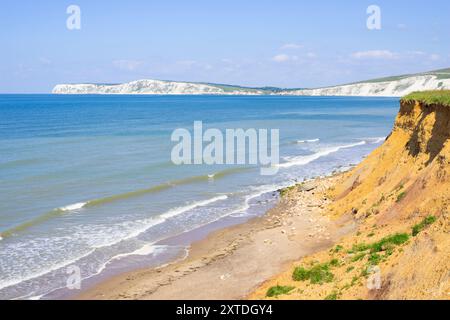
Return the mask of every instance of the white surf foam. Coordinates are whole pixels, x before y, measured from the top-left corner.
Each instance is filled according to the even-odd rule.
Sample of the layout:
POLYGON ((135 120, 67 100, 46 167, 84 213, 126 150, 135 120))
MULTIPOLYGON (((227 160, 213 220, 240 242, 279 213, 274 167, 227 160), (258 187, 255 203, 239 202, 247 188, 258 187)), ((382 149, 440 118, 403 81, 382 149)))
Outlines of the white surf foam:
POLYGON ((92 249, 86 253, 72 259, 66 260, 62 262, 56 264, 49 268, 44 269, 19 278, 15 278, 1 282, 0 283, 0 289, 2 289, 33 279, 47 274, 72 264, 81 259, 91 254, 96 250, 92 249))
MULTIPOLYGON (((12 286, 33 279, 43 276, 49 273, 65 267, 72 264, 81 259, 93 253, 96 249, 110 246, 129 239, 136 237, 150 228, 156 225, 163 223, 167 219, 202 206, 205 206, 215 202, 227 199, 229 197, 225 195, 221 195, 210 199, 200 201, 181 207, 173 209, 157 217, 156 217, 142 221, 142 227, 135 230, 127 236, 118 239, 112 242, 98 246, 92 246, 91 250, 77 257, 57 263, 51 267, 30 274, 22 277, 0 282, 0 289, 12 286)), ((142 253, 150 249, 146 247, 137 253, 142 253)), ((103 265, 100 269, 104 269, 103 265)))
POLYGON ((386 140, 386 137, 378 137, 376 138, 371 138, 374 139, 370 142, 374 144, 375 144, 383 142, 386 140))
POLYGON ((360 141, 360 142, 352 144, 326 148, 322 150, 310 155, 287 158, 289 162, 278 164, 278 166, 284 168, 294 166, 305 165, 320 158, 336 152, 342 149, 352 148, 358 146, 360 146, 366 144, 366 141, 360 141))
POLYGON ((243 205, 226 215, 228 215, 232 217, 239 217, 244 216, 248 213, 244 212, 247 211, 250 207, 250 201, 255 198, 256 198, 266 193, 268 193, 273 192, 282 188, 286 186, 286 184, 280 185, 276 185, 272 184, 270 185, 266 185, 254 188, 255 192, 245 196, 243 205))
POLYGON ((128 253, 119 254, 114 256, 108 260, 103 263, 97 270, 95 273, 85 278, 84 280, 91 278, 103 272, 110 263, 116 260, 118 260, 131 256, 144 256, 152 254, 156 254, 166 249, 169 246, 153 245, 153 243, 148 243, 136 250, 128 253))
POLYGON ((210 199, 196 202, 193 203, 182 207, 175 208, 159 216, 165 219, 173 217, 188 211, 195 209, 195 208, 205 206, 218 201, 226 200, 229 197, 226 195, 222 195, 210 199))
POLYGON ((317 139, 301 140, 297 140, 297 142, 298 144, 309 143, 319 142, 320 140, 318 137, 317 139))
POLYGON ((71 211, 80 209, 84 207, 87 203, 88 202, 81 202, 77 203, 69 205, 62 207, 59 208, 59 210, 64 211, 71 211))

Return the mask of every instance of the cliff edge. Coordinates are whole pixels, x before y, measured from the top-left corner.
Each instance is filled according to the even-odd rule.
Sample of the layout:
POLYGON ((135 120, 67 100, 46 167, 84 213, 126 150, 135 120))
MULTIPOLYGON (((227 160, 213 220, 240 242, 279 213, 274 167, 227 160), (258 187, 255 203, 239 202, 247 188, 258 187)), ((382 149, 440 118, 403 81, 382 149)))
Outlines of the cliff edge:
POLYGON ((450 91, 430 91, 410 94, 402 99, 392 132, 383 144, 352 170, 342 175, 338 182, 323 195, 334 200, 327 210, 327 215, 332 219, 347 217, 357 225, 357 231, 345 237, 329 250, 305 258, 293 265, 289 270, 264 284, 249 298, 314 299, 450 299, 450 236, 449 232, 450 186, 450 91))

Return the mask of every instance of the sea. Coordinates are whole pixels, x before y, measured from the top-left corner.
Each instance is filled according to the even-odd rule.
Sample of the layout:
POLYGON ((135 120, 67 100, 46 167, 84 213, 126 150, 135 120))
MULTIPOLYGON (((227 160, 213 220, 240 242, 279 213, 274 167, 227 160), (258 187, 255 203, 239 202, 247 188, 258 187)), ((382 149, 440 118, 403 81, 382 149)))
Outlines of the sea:
POLYGON ((237 223, 263 214, 279 200, 278 190, 302 181, 348 169, 359 162, 382 143, 390 132, 399 107, 398 98, 259 96, 62 95, 44 95, 0 95, 0 299, 45 299, 66 298, 108 276, 140 267, 157 267, 186 257, 194 237, 195 230, 213 230, 206 226, 237 223), (274 175, 262 175, 258 165, 205 165, 175 165, 171 160, 172 149, 176 143, 171 140, 172 131, 181 128, 192 130, 195 121, 202 121, 204 128, 231 129, 279 129, 280 170, 274 175))

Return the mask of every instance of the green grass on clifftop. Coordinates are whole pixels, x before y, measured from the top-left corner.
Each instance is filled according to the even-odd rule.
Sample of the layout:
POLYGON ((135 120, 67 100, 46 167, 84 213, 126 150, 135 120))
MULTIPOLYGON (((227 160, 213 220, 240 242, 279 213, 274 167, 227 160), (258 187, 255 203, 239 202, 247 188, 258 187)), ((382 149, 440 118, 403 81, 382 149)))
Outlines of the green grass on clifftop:
POLYGON ((450 106, 450 90, 435 90, 437 91, 432 91, 414 92, 403 97, 402 101, 418 101, 423 102, 429 104, 440 104, 448 106, 450 106))

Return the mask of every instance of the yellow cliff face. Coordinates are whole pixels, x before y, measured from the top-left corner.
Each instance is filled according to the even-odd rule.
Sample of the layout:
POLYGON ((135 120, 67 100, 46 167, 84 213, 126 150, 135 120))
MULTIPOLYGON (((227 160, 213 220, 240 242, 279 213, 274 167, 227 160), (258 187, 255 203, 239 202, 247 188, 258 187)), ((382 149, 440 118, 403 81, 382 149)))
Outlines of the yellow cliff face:
POLYGON ((385 142, 354 169, 343 175, 339 182, 327 191, 327 196, 335 200, 328 208, 328 216, 336 218, 346 215, 351 216, 359 226, 358 232, 342 239, 336 247, 299 261, 289 270, 264 284, 249 298, 264 298, 269 288, 278 285, 294 288, 287 293, 276 297, 284 299, 450 299, 450 232, 448 215, 450 204, 450 105, 434 104, 403 99, 392 132, 385 142), (374 287, 374 277, 379 283, 374 287))
POLYGON ((337 200, 329 210, 338 215, 347 212, 353 212, 357 219, 371 218, 374 223, 388 224, 391 219, 410 219, 412 211, 420 216, 420 212, 439 215, 448 210, 450 197, 450 146, 447 142, 450 136, 450 106, 434 105, 428 105, 417 102, 402 102, 401 107, 392 132, 385 143, 371 154, 356 168, 344 176, 341 183, 336 185, 335 190, 330 190, 330 194, 337 200))

